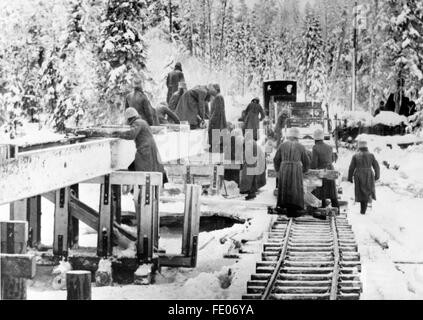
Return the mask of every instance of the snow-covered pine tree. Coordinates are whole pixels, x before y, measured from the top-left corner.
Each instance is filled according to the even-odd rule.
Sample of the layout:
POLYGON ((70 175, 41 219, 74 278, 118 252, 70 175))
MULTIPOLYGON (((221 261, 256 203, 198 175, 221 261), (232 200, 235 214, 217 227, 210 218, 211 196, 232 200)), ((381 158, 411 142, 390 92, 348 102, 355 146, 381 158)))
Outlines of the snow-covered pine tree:
POLYGON ((306 12, 303 35, 301 45, 301 51, 298 60, 298 75, 300 83, 303 85, 305 93, 305 99, 322 100, 324 96, 326 77, 325 78, 324 43, 322 37, 320 24, 313 9, 308 5, 306 12))
POLYGON ((142 26, 144 21, 146 21, 146 14, 147 4, 145 0, 110 0, 107 7, 102 25, 101 48, 102 52, 101 56, 106 74, 106 84, 104 88, 104 99, 110 110, 109 114, 118 113, 122 110, 122 97, 128 92, 130 83, 134 77, 144 78, 143 69, 145 68, 146 56, 146 46, 136 25, 142 26))

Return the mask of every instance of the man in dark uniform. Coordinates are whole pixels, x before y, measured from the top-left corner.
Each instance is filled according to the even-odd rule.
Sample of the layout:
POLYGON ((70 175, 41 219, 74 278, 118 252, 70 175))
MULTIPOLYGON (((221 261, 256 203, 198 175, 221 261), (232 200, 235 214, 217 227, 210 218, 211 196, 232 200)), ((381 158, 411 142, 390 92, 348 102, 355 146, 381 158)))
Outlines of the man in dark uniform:
POLYGON ((163 175, 163 183, 167 182, 166 174, 157 146, 150 128, 146 121, 142 120, 135 108, 129 108, 125 110, 125 117, 131 128, 130 131, 116 134, 117 137, 128 140, 134 140, 136 147, 136 153, 134 162, 130 166, 128 170, 150 172, 161 172, 163 175))
POLYGON ((144 120, 151 126, 158 125, 157 121, 155 119, 155 112, 149 100, 143 91, 142 84, 141 80, 135 78, 133 85, 134 91, 127 95, 125 99, 125 109, 133 108, 137 111, 139 116, 144 120))
POLYGON ((174 70, 168 74, 166 81, 167 89, 168 87, 167 100, 168 105, 169 103, 171 98, 173 94, 177 91, 178 91, 178 86, 181 81, 184 81, 184 75, 182 71, 182 66, 180 62, 177 62, 175 65, 174 70))
POLYGON ((361 214, 365 214, 367 209, 368 203, 374 200, 376 200, 375 183, 380 177, 380 167, 374 155, 368 151, 367 142, 362 140, 358 142, 358 152, 353 157, 349 166, 348 181, 352 183, 354 177, 355 191, 355 201, 360 202, 361 210, 361 214))
POLYGON ((175 111, 179 102, 180 99, 187 89, 186 83, 182 81, 183 82, 179 82, 178 89, 178 91, 174 93, 170 99, 169 104, 168 102, 169 108, 173 111, 175 111))
MULTIPOLYGON (((324 133, 322 129, 316 129, 313 134, 315 142, 312 151, 311 169, 325 169, 332 170, 334 169, 333 164, 334 159, 333 156, 333 148, 324 142, 324 133)), ((322 201, 322 208, 326 207, 326 198, 331 200, 332 207, 339 207, 337 196, 337 193, 335 181, 326 179, 322 179, 322 187, 316 189, 313 193, 318 199, 322 201)))
POLYGON ((310 159, 304 146, 298 142, 300 133, 298 128, 293 127, 288 130, 287 136, 287 140, 280 145, 276 153, 274 160, 274 165, 278 178, 277 209, 286 208, 287 212, 287 215, 292 217, 297 216, 299 211, 304 209, 304 199, 303 178, 303 174, 309 170, 310 164, 310 159))

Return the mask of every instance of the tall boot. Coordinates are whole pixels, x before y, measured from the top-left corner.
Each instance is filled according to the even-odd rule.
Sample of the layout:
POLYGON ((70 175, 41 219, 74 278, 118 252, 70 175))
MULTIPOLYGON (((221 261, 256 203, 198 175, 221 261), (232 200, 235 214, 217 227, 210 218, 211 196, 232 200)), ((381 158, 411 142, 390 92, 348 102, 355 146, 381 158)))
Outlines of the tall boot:
POLYGON ((366 213, 367 209, 368 202, 366 201, 362 201, 361 203, 360 201, 361 210, 361 214, 365 215, 364 214, 366 213))

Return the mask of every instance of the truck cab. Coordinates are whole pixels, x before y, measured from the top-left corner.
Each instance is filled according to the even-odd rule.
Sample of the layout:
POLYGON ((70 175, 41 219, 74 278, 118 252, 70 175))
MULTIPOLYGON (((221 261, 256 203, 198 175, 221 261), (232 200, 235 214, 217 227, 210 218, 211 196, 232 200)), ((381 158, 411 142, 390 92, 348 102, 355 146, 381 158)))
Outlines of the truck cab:
POLYGON ((300 141, 310 152, 314 143, 313 132, 317 127, 322 127, 325 133, 325 141, 334 147, 334 152, 336 149, 335 144, 331 136, 330 120, 325 115, 321 102, 297 102, 297 82, 290 80, 273 80, 263 82, 263 97, 265 113, 268 117, 268 121, 265 126, 265 131, 270 140, 275 137, 275 128, 280 114, 284 109, 289 119, 282 131, 284 134, 289 127, 298 127, 300 130, 300 141))

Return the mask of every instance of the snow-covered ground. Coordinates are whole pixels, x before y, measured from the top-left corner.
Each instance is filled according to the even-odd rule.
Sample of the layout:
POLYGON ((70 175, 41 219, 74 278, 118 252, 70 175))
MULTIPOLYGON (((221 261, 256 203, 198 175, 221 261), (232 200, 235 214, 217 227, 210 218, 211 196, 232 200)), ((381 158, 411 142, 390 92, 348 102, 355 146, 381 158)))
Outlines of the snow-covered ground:
MULTIPOLYGON (((360 215, 358 204, 354 204, 354 189, 351 183, 343 181, 342 186, 345 196, 349 201, 349 219, 356 236, 362 263, 363 299, 423 299, 423 234, 420 229, 423 224, 423 149, 420 145, 403 150, 394 145, 392 149, 386 147, 385 141, 394 141, 397 137, 366 137, 372 138, 368 148, 374 153, 381 167, 381 179, 376 185, 376 193, 377 201, 373 202, 372 207, 366 215, 360 215), (383 162, 389 163, 389 169, 385 166, 383 162)), ((345 178, 353 152, 346 150, 341 150, 338 166, 345 178)))

